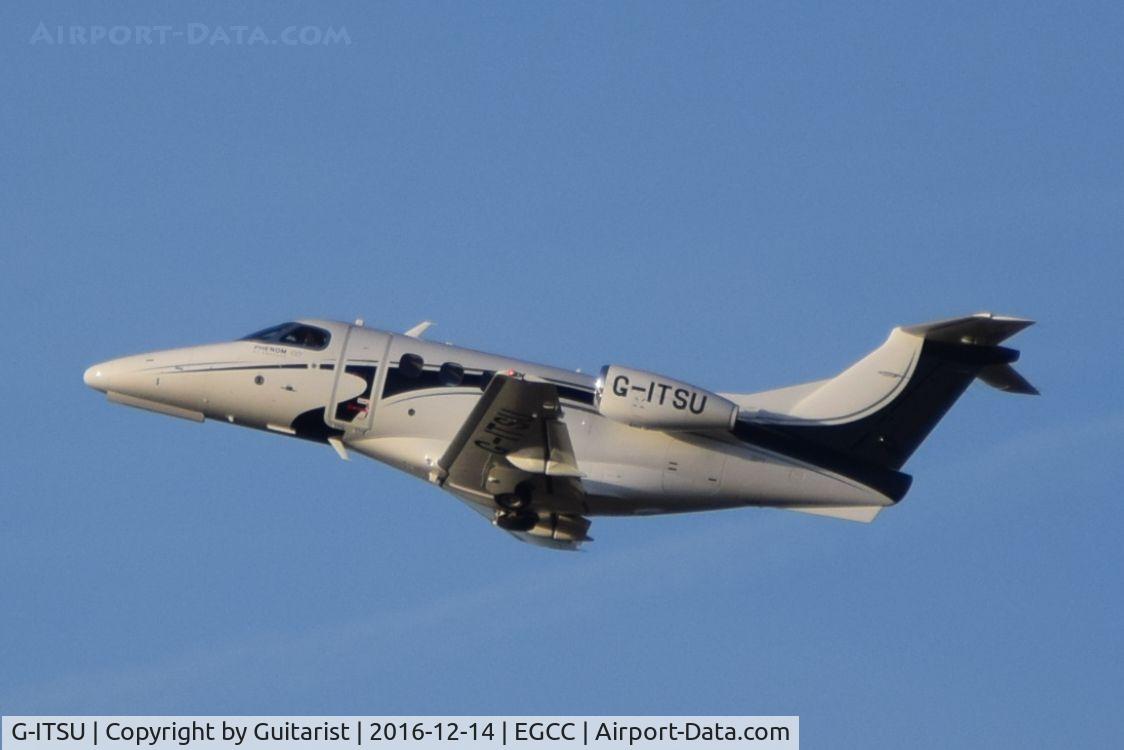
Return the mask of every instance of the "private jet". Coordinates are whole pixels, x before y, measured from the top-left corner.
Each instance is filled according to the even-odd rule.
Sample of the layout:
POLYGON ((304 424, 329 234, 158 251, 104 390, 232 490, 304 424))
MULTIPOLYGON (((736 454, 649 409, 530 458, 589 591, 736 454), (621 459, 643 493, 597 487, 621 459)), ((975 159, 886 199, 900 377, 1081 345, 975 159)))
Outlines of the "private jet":
POLYGON ((652 515, 759 506, 867 522, 904 497, 913 479, 901 469, 942 416, 975 379, 1005 392, 1038 393, 1012 366, 1020 352, 998 345, 1034 321, 979 312, 971 316, 894 328, 884 344, 835 377, 757 393, 715 392, 653 372, 616 364, 606 365, 594 376, 426 340, 427 321, 402 334, 329 320, 303 319, 275 325, 233 341, 153 352, 101 362, 85 371, 84 382, 117 403, 198 422, 210 419, 325 444, 346 460, 353 453, 389 464, 452 493, 496 526, 529 543, 569 551, 589 540, 590 517, 652 515))

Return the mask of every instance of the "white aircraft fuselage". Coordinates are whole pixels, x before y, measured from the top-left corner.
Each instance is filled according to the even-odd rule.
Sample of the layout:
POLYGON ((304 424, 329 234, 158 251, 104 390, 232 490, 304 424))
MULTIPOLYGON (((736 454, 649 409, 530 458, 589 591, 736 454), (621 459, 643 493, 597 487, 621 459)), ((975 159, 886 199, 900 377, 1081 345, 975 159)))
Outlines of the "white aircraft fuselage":
MULTIPOLYGON (((85 371, 84 382, 120 403, 197 421, 211 419, 328 444, 345 459, 351 452, 373 458, 445 488, 522 540, 569 549, 586 540, 587 516, 660 514, 749 506, 772 506, 866 521, 901 498, 910 484, 895 458, 848 446, 862 420, 877 419, 889 403, 903 400, 916 376, 924 346, 968 347, 962 342, 945 344, 938 334, 897 329, 871 365, 892 373, 863 380, 852 373, 848 398, 857 399, 857 410, 824 389, 838 379, 757 394, 719 394, 641 371, 607 367, 599 377, 393 333, 329 320, 299 320, 233 341, 154 352, 102 362, 85 371), (844 414, 816 413, 818 397, 844 414)), ((977 358, 960 390, 984 369, 1009 366, 1010 357, 997 359, 992 350, 1011 352, 986 341, 968 352, 977 358)), ((990 318, 992 327, 1013 319, 990 318)), ((1006 324, 1018 330, 1027 321, 1006 324)))

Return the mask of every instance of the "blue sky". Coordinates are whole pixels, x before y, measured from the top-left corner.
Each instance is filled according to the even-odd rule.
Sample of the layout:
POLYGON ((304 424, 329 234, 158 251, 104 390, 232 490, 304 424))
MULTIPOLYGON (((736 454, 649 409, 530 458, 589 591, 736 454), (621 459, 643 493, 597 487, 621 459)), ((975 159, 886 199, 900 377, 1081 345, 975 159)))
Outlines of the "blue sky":
POLYGON ((626 3, 180 4, 176 3, 6 3, 0 11, 0 307, 7 332, 0 516, 0 711, 7 713, 800 713, 806 747, 1106 746, 1124 733, 1119 486, 1124 429, 1120 344, 1124 225, 1124 14, 1117 4, 960 4, 626 3), (880 343, 891 327, 986 309, 1041 321, 1018 338, 1022 370, 1044 393, 1032 400, 973 386, 907 467, 916 479, 909 497, 870 526, 763 510, 594 523, 595 541, 583 555, 554 554, 511 541, 441 492, 372 462, 341 463, 328 448, 210 423, 201 426, 110 405, 80 382, 87 364, 127 353, 220 340, 306 314, 402 330, 429 317, 435 338, 588 371, 608 362, 629 363, 717 389, 753 391, 832 375, 880 343), (288 26, 346 27, 351 45, 30 44, 39 25, 257 25, 272 36, 288 26))

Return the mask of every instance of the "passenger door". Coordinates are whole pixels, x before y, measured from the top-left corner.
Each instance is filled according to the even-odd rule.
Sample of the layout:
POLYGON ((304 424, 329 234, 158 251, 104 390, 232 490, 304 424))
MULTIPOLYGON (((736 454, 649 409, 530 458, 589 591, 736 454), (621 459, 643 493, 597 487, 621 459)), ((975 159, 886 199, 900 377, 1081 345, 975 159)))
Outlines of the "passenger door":
POLYGON ((335 375, 330 399, 326 409, 325 422, 330 426, 350 433, 365 432, 370 429, 377 401, 376 395, 380 372, 380 362, 384 362, 390 336, 357 326, 349 326, 335 368, 335 375))

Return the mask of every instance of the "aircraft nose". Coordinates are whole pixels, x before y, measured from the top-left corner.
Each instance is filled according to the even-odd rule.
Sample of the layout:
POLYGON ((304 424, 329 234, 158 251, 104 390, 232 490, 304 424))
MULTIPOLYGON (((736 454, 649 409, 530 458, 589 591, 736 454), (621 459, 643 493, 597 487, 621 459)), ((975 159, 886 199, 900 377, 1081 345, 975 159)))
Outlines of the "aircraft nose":
POLYGON ((86 369, 83 376, 83 381, 88 386, 99 390, 103 390, 98 387, 102 378, 102 373, 97 364, 86 369))
POLYGON ((83 380, 86 385, 96 390, 103 391, 107 391, 109 387, 109 362, 103 362, 94 365, 85 370, 83 380))

